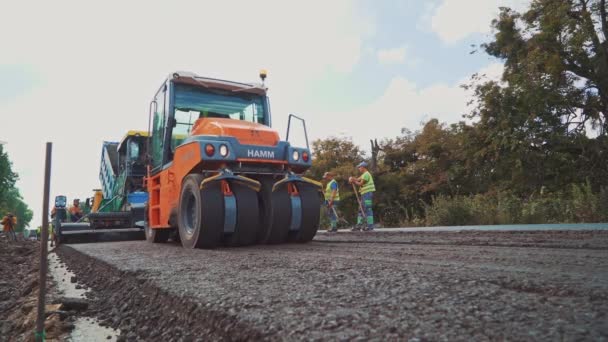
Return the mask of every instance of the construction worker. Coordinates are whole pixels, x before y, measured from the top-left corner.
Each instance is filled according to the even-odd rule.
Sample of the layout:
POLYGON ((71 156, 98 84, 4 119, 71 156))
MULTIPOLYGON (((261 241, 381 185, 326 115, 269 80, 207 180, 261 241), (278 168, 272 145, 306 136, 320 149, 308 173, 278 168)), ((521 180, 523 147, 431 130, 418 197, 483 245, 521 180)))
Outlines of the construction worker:
POLYGON ((17 221, 17 218, 13 214, 9 212, 6 216, 4 216, 1 222, 3 226, 3 231, 8 235, 10 240, 12 241, 16 241, 16 235, 14 229, 16 225, 17 221))
POLYGON ((80 220, 82 218, 83 214, 82 210, 79 205, 79 199, 73 199, 73 204, 69 209, 71 220, 71 222, 76 222, 80 220))
POLYGON ((48 231, 50 240, 50 246, 53 247, 55 243, 55 237, 53 224, 49 223, 48 227, 48 231))
POLYGON ((369 165, 364 161, 357 165, 358 170, 362 174, 358 177, 349 177, 349 183, 354 184, 360 187, 359 191, 361 195, 361 207, 359 211, 356 225, 361 226, 365 225, 363 221, 364 217, 363 212, 365 213, 366 224, 366 228, 362 229, 365 231, 373 231, 374 222, 372 206, 373 194, 376 191, 373 178, 367 167, 369 165))
POLYGON ((334 174, 331 172, 324 172, 323 179, 327 181, 325 192, 325 202, 327 213, 330 223, 330 227, 329 232, 337 232, 337 220, 338 222, 337 211, 340 200, 339 187, 337 182, 334 178, 334 174))
MULTIPOLYGON (((55 237, 53 226, 51 223, 49 223, 48 228, 49 239, 51 243, 51 245, 49 246, 54 247, 55 237)), ((36 230, 37 240, 41 241, 41 235, 42 227, 40 226, 38 226, 36 230)))

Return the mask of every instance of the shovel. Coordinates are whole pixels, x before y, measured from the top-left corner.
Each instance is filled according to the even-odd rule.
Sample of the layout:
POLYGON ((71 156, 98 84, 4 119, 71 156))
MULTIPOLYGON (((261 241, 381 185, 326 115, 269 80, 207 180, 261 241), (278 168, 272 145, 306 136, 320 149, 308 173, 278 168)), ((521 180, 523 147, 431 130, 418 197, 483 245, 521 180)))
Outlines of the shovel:
POLYGON ((348 225, 349 224, 348 221, 338 215, 337 211, 333 205, 331 209, 333 210, 334 214, 338 220, 338 221, 343 222, 348 225))
POLYGON ((359 196, 358 193, 357 188, 356 190, 355 184, 352 184, 353 190, 355 194, 359 207, 360 212, 364 218, 365 216, 366 218, 366 214, 359 196))

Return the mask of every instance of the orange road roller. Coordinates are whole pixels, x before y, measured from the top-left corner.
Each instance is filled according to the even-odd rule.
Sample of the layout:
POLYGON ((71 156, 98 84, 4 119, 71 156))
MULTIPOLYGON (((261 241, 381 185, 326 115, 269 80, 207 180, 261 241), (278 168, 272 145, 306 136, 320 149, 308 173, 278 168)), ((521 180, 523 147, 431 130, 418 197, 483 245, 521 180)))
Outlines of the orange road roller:
POLYGON ((289 116, 286 140, 281 140, 278 133, 271 128, 271 115, 267 90, 263 82, 267 74, 261 71, 262 84, 248 84, 203 77, 190 72, 174 72, 163 82, 150 104, 149 119, 149 131, 146 185, 149 196, 144 225, 147 240, 154 243, 167 242, 170 238, 180 241, 185 248, 212 248, 220 246, 242 246, 265 243, 307 242, 313 239, 319 226, 321 199, 321 184, 302 175, 313 164, 304 120, 294 115, 289 116), (289 132, 296 120, 300 120, 304 129, 305 147, 293 146, 289 141, 289 132))

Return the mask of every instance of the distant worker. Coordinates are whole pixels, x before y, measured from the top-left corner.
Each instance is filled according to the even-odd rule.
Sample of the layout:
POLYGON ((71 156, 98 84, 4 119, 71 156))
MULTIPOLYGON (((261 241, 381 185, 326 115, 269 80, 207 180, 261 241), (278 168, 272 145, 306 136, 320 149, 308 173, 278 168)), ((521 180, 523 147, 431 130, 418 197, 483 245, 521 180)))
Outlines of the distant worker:
POLYGON ((50 241, 50 246, 53 247, 55 243, 55 237, 53 224, 49 223, 48 228, 49 237, 50 241))
POLYGON ((73 204, 74 205, 70 206, 69 210, 71 218, 71 222, 76 222, 80 220, 82 218, 83 214, 81 207, 80 209, 80 204, 79 199, 75 199, 73 200, 73 204))
POLYGON ((361 203, 362 208, 358 211, 357 226, 364 226, 364 217, 362 212, 365 212, 367 227, 362 230, 367 231, 373 231, 374 222, 372 205, 373 199, 373 193, 376 191, 373 178, 371 174, 367 169, 368 165, 364 160, 356 166, 361 174, 359 177, 350 177, 348 181, 352 184, 355 184, 360 187, 361 203))
POLYGON ((338 221, 337 212, 340 200, 339 187, 337 182, 334 178, 334 174, 331 172, 324 172, 323 179, 327 181, 325 192, 325 202, 327 213, 328 218, 330 222, 330 227, 329 232, 337 232, 337 223, 338 221))
POLYGON ((8 236, 11 241, 16 241, 16 235, 14 230, 16 226, 17 222, 17 218, 13 214, 9 212, 6 216, 4 216, 1 222, 3 226, 3 230, 8 236))
MULTIPOLYGON (((54 246, 55 236, 53 226, 51 223, 49 223, 48 228, 48 237, 51 243, 51 245, 49 246, 53 247, 54 246)), ((41 236, 42 228, 41 226, 38 226, 36 230, 37 240, 41 240, 41 236)))

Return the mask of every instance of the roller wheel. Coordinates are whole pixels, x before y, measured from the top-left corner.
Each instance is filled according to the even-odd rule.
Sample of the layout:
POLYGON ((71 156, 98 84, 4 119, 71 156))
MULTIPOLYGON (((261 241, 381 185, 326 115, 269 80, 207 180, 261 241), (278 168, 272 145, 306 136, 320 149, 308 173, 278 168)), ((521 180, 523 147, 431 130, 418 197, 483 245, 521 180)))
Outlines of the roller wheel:
POLYGON ((214 182, 210 184, 203 190, 199 189, 203 176, 199 174, 193 174, 186 177, 183 182, 180 196, 178 212, 178 226, 180 239, 183 247, 188 248, 214 248, 219 244, 223 233, 224 207, 223 200, 223 195, 221 191, 220 182, 214 182))
POLYGON ((287 189, 287 185, 283 184, 270 195, 272 208, 272 222, 270 232, 268 236, 267 243, 273 244, 286 242, 288 237, 291 220, 291 201, 287 189))
MULTIPOLYGON (((162 243, 167 242, 170 233, 168 229, 153 229, 149 227, 148 214, 148 206, 147 203, 145 208, 144 223, 144 229, 145 237, 148 242, 155 243, 162 243)), ((62 239, 65 241, 65 238, 62 239)))
POLYGON ((258 179, 261 184, 261 188, 258 194, 259 209, 260 219, 260 226, 258 227, 257 242, 260 243, 266 243, 268 240, 271 232, 273 220, 272 215, 273 217, 272 196, 272 188, 274 184, 275 180, 270 177, 265 177, 258 179))
POLYGON ((315 236, 319 226, 320 220, 321 203, 322 203, 319 191, 312 185, 299 182, 297 185, 300 196, 302 209, 302 220, 300 230, 296 232, 290 237, 290 241, 303 243, 311 241, 315 236))
POLYGON ((173 230, 170 235, 170 239, 174 242, 179 243, 181 243, 179 232, 179 229, 173 229, 173 230))
POLYGON ((153 243, 164 243, 168 241, 170 234, 170 229, 153 229, 151 228, 147 225, 146 224, 144 229, 146 240, 153 243))
POLYGON ((230 183, 230 187, 236 199, 236 207, 237 215, 235 232, 226 238, 226 244, 230 246, 244 246, 256 243, 258 231, 260 225, 259 218, 260 219, 257 193, 253 190, 243 185, 230 183))

